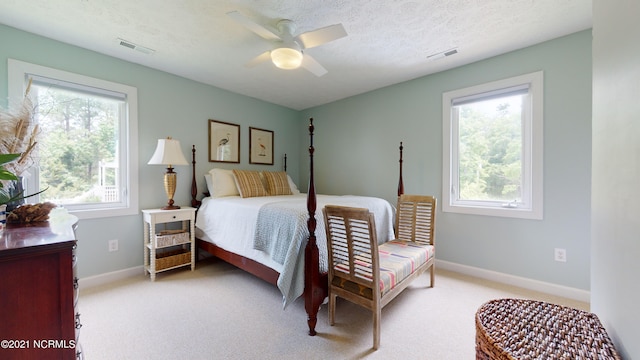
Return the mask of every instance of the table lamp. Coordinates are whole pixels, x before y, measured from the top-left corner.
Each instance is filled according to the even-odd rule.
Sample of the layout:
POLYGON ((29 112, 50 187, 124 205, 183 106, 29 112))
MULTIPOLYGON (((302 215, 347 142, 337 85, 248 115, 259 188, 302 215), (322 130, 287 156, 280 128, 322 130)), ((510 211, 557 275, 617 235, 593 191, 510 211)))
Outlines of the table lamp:
POLYGON ((157 147, 151 159, 149 160, 148 164, 155 165, 167 165, 167 171, 164 176, 164 184, 166 195, 168 199, 168 204, 161 210, 169 210, 180 209, 180 206, 173 205, 174 203, 173 197, 176 189, 177 179, 176 174, 173 170, 173 165, 189 165, 183 154, 178 140, 168 137, 165 139, 158 139, 157 147))

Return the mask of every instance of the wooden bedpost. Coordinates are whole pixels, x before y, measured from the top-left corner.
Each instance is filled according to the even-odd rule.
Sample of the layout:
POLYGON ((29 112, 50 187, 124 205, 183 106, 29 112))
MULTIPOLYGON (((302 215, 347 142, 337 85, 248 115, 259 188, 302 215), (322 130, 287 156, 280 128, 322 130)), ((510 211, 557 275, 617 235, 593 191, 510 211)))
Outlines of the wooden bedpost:
POLYGON ((192 145, 192 175, 191 196, 191 203, 192 207, 198 208, 199 207, 201 203, 197 198, 198 190, 197 191, 196 170, 196 159, 195 152, 196 154, 195 145, 192 145))
POLYGON ((399 180, 398 189, 397 193, 398 197, 404 194, 404 189, 402 173, 403 175, 403 144, 404 143, 400 142, 399 150, 400 154, 399 163, 399 180))
POLYGON ((310 140, 309 153, 309 162, 310 166, 309 181, 309 186, 307 194, 307 208, 309 215, 307 223, 309 234, 309 238, 305 248, 305 307, 308 317, 309 336, 316 336, 315 328, 317 321, 317 315, 320 306, 326 295, 320 282, 319 253, 316 240, 315 231, 317 225, 315 215, 317 205, 316 194, 314 179, 314 167, 313 158, 314 154, 313 137, 314 130, 313 121, 311 117, 309 127, 309 136, 310 140))

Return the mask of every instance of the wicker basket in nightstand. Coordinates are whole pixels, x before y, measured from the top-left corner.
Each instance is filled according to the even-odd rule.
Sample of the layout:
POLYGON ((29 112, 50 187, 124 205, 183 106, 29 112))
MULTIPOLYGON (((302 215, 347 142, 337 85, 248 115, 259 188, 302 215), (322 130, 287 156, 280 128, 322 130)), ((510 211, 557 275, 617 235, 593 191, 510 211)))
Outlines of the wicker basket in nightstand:
POLYGON ((156 255, 156 271, 160 271, 166 269, 182 265, 191 264, 191 252, 189 251, 180 249, 166 252, 156 255))
POLYGON ((571 308, 538 301, 519 299, 499 299, 487 302, 478 309, 475 320, 476 326, 476 359, 488 360, 505 359, 596 359, 600 360, 620 358, 604 328, 595 314, 571 308))
POLYGON ((190 233, 180 230, 170 231, 166 230, 159 233, 160 234, 156 234, 155 238, 156 244, 155 243, 156 248, 166 247, 176 245, 184 244, 190 242, 190 233))

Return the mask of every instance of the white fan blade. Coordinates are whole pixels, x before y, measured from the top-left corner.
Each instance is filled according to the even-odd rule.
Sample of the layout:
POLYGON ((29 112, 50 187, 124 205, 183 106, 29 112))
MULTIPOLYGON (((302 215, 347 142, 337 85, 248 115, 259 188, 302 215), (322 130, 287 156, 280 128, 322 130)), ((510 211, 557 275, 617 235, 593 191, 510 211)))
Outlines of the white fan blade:
POLYGON ((344 28, 341 24, 335 24, 322 28, 304 33, 297 36, 296 38, 304 49, 312 48, 341 38, 347 36, 347 34, 344 28))
POLYGON ((259 24, 246 17, 237 11, 232 11, 227 13, 228 17, 229 16, 237 22, 258 35, 268 40, 281 40, 280 36, 275 32, 265 26, 259 24))
POLYGON ((270 53, 270 51, 266 51, 251 60, 244 65, 246 67, 254 67, 259 64, 263 62, 271 60, 270 53))
POLYGON ((304 54, 303 56, 303 60, 301 66, 303 67, 315 75, 319 77, 320 77, 327 73, 328 71, 319 63, 309 55, 308 54, 304 54))

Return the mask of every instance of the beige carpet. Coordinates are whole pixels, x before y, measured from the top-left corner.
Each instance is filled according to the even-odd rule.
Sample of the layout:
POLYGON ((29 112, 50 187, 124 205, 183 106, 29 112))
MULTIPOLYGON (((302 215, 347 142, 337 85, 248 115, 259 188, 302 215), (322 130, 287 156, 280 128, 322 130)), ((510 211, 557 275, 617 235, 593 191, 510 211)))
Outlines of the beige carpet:
POLYGON ((155 282, 141 276, 81 291, 79 303, 82 325, 79 339, 86 359, 353 359, 475 359, 475 331, 474 316, 478 307, 490 299, 509 297, 536 299, 588 310, 588 304, 512 287, 441 270, 436 272, 436 287, 428 288, 429 280, 426 274, 418 279, 382 311, 381 348, 372 352, 372 319, 369 311, 344 301, 338 301, 335 326, 328 325, 326 304, 320 309, 316 337, 308 336, 303 300, 299 299, 284 311, 277 288, 220 261, 199 262, 194 273, 185 268, 159 274, 155 282))

